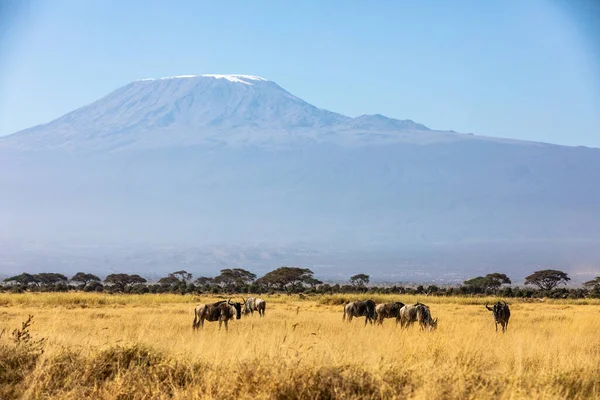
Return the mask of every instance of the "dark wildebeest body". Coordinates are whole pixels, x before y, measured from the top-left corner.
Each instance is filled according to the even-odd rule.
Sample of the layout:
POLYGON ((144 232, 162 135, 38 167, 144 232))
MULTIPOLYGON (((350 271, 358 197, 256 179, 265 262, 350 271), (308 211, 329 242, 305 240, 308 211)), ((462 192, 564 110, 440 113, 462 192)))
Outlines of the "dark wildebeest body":
POLYGON ((204 320, 207 320, 211 322, 219 321, 219 330, 224 322, 226 330, 228 330, 228 321, 233 318, 240 319, 241 317, 241 311, 242 305, 238 302, 231 302, 230 298, 228 301, 221 301, 210 304, 202 304, 196 307, 194 311, 194 315, 193 328, 195 329, 202 328, 204 324, 204 320))
POLYGON ((365 326, 369 321, 371 324, 376 320, 377 316, 375 309, 376 305, 372 300, 368 300, 364 301, 357 301, 349 303, 344 306, 344 314, 343 319, 345 320, 347 315, 349 323, 354 317, 360 317, 365 316, 365 326))
POLYGON ((385 318, 396 318, 396 324, 400 323, 400 309, 405 305, 400 302, 394 302, 392 303, 384 303, 376 305, 377 322, 381 325, 385 318))
POLYGON ((501 302, 499 301, 490 308, 486 302, 486 308, 491 311, 492 311, 494 318, 496 331, 498 331, 498 324, 501 324, 503 334, 507 329, 508 324, 510 316, 510 311, 509 307, 507 303, 503 301, 501 302))
POLYGON ((250 298, 246 299, 244 305, 244 313, 246 314, 251 313, 253 314, 255 310, 256 311, 258 312, 261 317, 264 317, 266 308, 266 303, 263 299, 250 297, 250 298))
POLYGON ((437 327, 437 318, 432 319, 429 307, 421 303, 417 303, 413 305, 407 305, 401 308, 400 313, 400 322, 402 328, 407 327, 418 321, 420 326, 422 330, 426 328, 429 330, 435 330, 437 327))

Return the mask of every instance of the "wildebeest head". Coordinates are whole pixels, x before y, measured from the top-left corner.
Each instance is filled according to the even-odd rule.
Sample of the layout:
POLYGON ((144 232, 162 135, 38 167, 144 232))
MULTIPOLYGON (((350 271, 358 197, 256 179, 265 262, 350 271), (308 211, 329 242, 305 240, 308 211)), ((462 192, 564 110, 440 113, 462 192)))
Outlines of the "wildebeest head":
POLYGON ((429 327, 430 330, 436 330, 437 328, 438 322, 438 318, 436 317, 435 319, 431 320, 429 327))
POLYGON ((231 302, 231 299, 228 300, 228 305, 232 306, 235 308, 236 312, 236 319, 240 319, 241 317, 242 303, 236 302, 231 302))
POLYGON ((499 318, 500 318, 504 311, 504 310, 508 308, 508 306, 506 302, 502 301, 502 302, 498 301, 497 303, 492 306, 494 307, 489 307, 488 303, 486 303, 486 308, 493 313, 494 317, 499 318))

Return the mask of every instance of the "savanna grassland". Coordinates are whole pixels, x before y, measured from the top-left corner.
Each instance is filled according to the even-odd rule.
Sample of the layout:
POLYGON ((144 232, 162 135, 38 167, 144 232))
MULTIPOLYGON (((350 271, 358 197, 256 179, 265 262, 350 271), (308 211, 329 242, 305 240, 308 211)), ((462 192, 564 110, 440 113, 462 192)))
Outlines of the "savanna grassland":
POLYGON ((218 323, 205 322, 204 331, 192 332, 194 303, 214 301, 220 298, 170 295, 135 295, 27 293, 0 296, 0 373, 0 398, 128 399, 259 398, 292 399, 370 398, 461 399, 577 399, 600 398, 600 301, 586 300, 531 302, 511 301, 512 316, 507 334, 495 333, 491 313, 484 308, 485 298, 390 296, 370 296, 377 302, 398 300, 408 304, 418 300, 430 305, 433 317, 439 317, 439 326, 436 332, 421 332, 417 325, 402 331, 393 320, 386 320, 383 326, 364 326, 364 317, 349 323, 342 321, 342 302, 364 296, 316 296, 301 300, 296 296, 260 296, 267 301, 266 317, 262 319, 256 314, 231 322, 229 332, 218 331, 218 323), (33 323, 17 338, 12 331, 33 315, 33 323))

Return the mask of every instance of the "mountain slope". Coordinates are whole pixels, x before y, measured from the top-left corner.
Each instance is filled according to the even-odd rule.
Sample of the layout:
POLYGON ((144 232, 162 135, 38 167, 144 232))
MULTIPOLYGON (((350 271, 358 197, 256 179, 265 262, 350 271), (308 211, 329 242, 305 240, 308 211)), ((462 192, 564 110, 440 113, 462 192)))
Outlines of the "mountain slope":
MULTIPOLYGON (((552 245, 552 254, 560 253, 561 243, 577 244, 578 253, 566 252, 562 263, 595 267, 600 263, 580 247, 596 248, 600 238, 600 150, 543 144, 434 131, 410 120, 401 121, 375 115, 352 118, 316 108, 264 78, 239 75, 217 75, 135 81, 97 101, 49 123, 0 139, 0 228, 0 240, 21 238, 68 243, 146 243, 180 245, 218 244, 257 246, 294 246, 338 252, 377 249, 391 255, 398 246, 464 246, 465 268, 482 268, 491 261, 478 252, 497 243, 535 248, 543 260, 549 259, 540 249, 552 245)), ((431 256, 411 259, 410 263, 432 262, 431 268, 440 268, 444 260, 431 256)), ((294 256, 278 255, 278 262, 294 263, 294 256)), ((407 263, 399 259, 386 261, 387 268, 407 263)), ((336 257, 352 264, 362 261, 336 257)), ((333 262, 325 254, 322 263, 333 262)))

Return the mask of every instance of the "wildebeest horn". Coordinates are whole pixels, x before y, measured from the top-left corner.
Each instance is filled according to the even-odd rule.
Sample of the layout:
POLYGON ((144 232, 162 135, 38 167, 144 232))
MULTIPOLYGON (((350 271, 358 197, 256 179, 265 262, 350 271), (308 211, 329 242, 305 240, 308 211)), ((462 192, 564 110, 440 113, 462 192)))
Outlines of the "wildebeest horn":
POLYGON ((245 304, 246 302, 246 301, 242 296, 242 304, 245 304))
POLYGON ((228 299, 228 304, 230 304, 231 306, 232 302, 231 304, 231 299, 232 298, 228 299))

